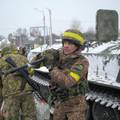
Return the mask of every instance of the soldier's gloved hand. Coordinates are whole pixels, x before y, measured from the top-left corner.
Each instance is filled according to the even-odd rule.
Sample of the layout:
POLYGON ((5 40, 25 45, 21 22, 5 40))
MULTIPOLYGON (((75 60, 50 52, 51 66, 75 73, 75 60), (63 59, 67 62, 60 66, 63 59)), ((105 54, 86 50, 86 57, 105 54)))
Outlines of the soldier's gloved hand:
POLYGON ((48 49, 50 50, 45 50, 47 51, 43 52, 44 59, 45 57, 44 64, 46 66, 50 66, 47 68, 50 68, 51 66, 51 68, 57 64, 59 60, 59 52, 57 50, 53 49, 48 49))

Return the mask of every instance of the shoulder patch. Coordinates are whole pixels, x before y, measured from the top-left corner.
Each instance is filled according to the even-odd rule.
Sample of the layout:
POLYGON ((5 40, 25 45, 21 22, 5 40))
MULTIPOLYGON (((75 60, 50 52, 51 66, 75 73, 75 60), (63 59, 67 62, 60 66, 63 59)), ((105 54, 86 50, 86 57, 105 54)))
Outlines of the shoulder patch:
POLYGON ((82 72, 83 66, 84 65, 78 64, 76 65, 75 65, 71 67, 71 71, 75 72, 79 74, 80 74, 81 70, 82 72))

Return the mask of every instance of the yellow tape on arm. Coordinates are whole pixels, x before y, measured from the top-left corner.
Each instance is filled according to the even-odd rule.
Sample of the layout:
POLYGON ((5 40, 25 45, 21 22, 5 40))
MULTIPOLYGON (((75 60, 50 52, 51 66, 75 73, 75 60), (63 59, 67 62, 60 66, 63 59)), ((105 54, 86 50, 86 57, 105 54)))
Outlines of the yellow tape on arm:
POLYGON ((69 74, 75 81, 79 81, 80 79, 80 75, 79 75, 74 72, 70 72, 69 74))
POLYGON ((84 38, 81 36, 75 33, 69 32, 64 32, 64 37, 69 37, 75 39, 81 43, 82 46, 84 43, 84 38))

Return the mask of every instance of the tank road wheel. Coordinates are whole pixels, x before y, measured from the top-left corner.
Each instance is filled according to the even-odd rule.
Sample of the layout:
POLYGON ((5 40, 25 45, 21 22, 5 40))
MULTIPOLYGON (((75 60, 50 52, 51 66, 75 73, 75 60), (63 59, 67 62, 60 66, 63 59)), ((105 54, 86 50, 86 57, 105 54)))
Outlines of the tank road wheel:
POLYGON ((92 113, 93 117, 94 120, 120 120, 120 111, 113 109, 109 107, 105 107, 104 105, 100 105, 99 103, 93 103, 92 113))

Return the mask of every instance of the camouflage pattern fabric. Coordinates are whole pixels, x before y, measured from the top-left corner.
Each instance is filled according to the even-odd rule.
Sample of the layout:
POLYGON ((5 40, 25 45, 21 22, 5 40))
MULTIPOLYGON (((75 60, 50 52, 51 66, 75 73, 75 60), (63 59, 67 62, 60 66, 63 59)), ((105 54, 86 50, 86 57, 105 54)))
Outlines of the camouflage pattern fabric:
MULTIPOLYGON (((21 83, 24 78, 22 78, 20 74, 16 72, 17 73, 7 75, 6 77, 2 77, 0 80, 1 80, 2 84, 0 87, 0 89, 2 93, 4 103, 3 110, 4 120, 19 120, 20 117, 23 117, 24 119, 25 120, 36 120, 36 115, 33 97, 32 94, 32 88, 26 83, 25 82, 25 87, 22 91, 21 89, 20 91, 21 83)), ((21 66, 27 63, 27 61, 26 57, 23 56, 18 54, 7 54, 0 58, 0 70, 4 71, 9 69, 12 67, 4 60, 8 57, 10 57, 16 62, 17 66, 21 66)))
MULTIPOLYGON (((70 88, 76 84, 78 84, 84 82, 86 79, 87 81, 87 76, 89 64, 88 60, 77 51, 77 52, 71 55, 64 55, 62 49, 60 52, 60 58, 56 67, 55 66, 51 72, 50 72, 52 80, 52 81, 62 87, 66 88, 70 88), (76 77, 75 77, 69 73, 71 73, 71 72, 75 74, 76 75, 78 76, 76 77)), ((87 82, 86 83, 87 85, 87 82)))
POLYGON ((85 102, 85 97, 80 95, 81 96, 74 96, 73 98, 73 96, 68 99, 67 101, 60 103, 56 103, 55 108, 53 119, 54 120, 86 120, 86 115, 88 106, 87 105, 86 100, 85 102))
POLYGON ((85 57, 80 54, 79 55, 79 51, 71 55, 64 55, 62 49, 60 52, 60 58, 58 62, 58 66, 54 67, 52 71, 50 72, 52 80, 51 80, 53 84, 56 84, 65 90, 66 90, 71 93, 74 93, 74 90, 78 90, 76 92, 78 93, 74 94, 69 94, 65 100, 61 101, 61 97, 63 96, 59 96, 59 99, 55 101, 55 110, 53 118, 53 120, 85 120, 86 114, 86 112, 88 108, 86 101, 84 96, 88 89, 87 80, 88 67, 89 65, 88 61, 85 57), (79 89, 74 89, 74 87, 73 86, 79 87, 77 88, 79 89), (74 74, 71 74, 72 73, 74 74))
MULTIPOLYGON (((47 61, 51 60, 51 63, 55 63, 53 66, 53 67, 50 72, 51 78, 51 88, 54 88, 54 84, 55 85, 58 87, 62 88, 63 92, 66 90, 69 92, 73 92, 75 89, 72 87, 74 86, 78 87, 77 92, 77 94, 73 95, 72 93, 68 98, 62 101, 61 100, 62 95, 55 94, 55 97, 59 98, 54 101, 55 107, 55 111, 53 116, 53 120, 85 120, 86 114, 86 112, 88 108, 87 104, 85 100, 85 94, 87 91, 88 90, 87 79, 88 68, 89 64, 87 59, 78 52, 80 51, 75 51, 77 52, 71 55, 65 55, 63 54, 63 50, 60 50, 58 55, 57 56, 59 55, 58 60, 54 59, 50 59, 49 55, 51 54, 46 54, 50 52, 48 51, 37 55, 35 59, 39 59, 42 55, 45 56, 46 60, 47 61)), ((50 97, 50 99, 55 99, 54 98, 54 93, 51 92, 50 97)), ((50 101, 49 99, 50 103, 51 103, 52 100, 50 101)), ((43 66, 45 62, 44 61, 43 66)), ((50 63, 46 63, 48 64, 50 64, 50 63)), ((53 58, 52 56, 51 58, 53 58)))

